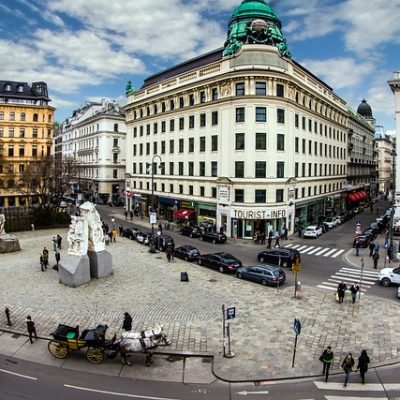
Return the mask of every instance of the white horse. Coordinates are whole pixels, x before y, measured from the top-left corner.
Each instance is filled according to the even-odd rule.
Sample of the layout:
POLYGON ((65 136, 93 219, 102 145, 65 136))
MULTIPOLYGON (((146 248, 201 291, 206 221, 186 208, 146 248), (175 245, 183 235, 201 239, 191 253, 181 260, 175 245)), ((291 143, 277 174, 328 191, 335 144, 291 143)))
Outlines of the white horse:
POLYGON ((171 342, 168 338, 166 333, 164 332, 163 327, 162 325, 157 325, 156 327, 150 330, 138 332, 132 331, 123 332, 122 334, 122 338, 127 339, 135 339, 146 338, 154 340, 152 341, 157 341, 159 346, 166 346, 171 344, 171 342))

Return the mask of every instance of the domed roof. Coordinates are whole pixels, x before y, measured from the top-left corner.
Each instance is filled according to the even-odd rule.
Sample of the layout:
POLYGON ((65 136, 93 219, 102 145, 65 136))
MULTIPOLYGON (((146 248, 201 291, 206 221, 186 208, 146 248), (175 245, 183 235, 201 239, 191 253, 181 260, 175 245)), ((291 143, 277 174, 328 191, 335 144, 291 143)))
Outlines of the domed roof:
POLYGON ((231 22, 238 18, 264 18, 268 20, 273 21, 281 28, 281 22, 278 18, 274 10, 270 6, 266 4, 265 0, 243 0, 241 4, 234 9, 231 17, 228 24, 231 24, 231 22))
POLYGON ((371 107, 370 106, 364 98, 357 109, 357 113, 367 118, 373 118, 372 111, 371 107))

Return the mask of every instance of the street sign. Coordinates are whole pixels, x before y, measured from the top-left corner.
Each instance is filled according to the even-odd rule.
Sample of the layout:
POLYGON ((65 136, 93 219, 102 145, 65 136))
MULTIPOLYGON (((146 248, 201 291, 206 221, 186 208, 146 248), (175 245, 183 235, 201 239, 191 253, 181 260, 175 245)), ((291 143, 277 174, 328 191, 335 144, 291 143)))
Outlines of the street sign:
POLYGON ((355 226, 355 234, 358 235, 362 233, 361 230, 361 223, 359 222, 357 222, 355 226))
POLYGON ((156 224, 157 222, 157 214, 155 212, 151 212, 149 215, 150 219, 150 223, 152 224, 156 224))
POLYGON ((301 271, 301 263, 299 262, 295 262, 297 263, 293 263, 292 266, 292 272, 296 272, 297 273, 301 271))
POLYGON ((294 323, 293 328, 297 336, 298 335, 299 335, 301 331, 301 323, 299 319, 295 318, 294 321, 294 323))
POLYGON ((226 312, 227 318, 226 316, 227 320, 234 319, 235 317, 235 307, 230 307, 232 308, 227 308, 226 312))

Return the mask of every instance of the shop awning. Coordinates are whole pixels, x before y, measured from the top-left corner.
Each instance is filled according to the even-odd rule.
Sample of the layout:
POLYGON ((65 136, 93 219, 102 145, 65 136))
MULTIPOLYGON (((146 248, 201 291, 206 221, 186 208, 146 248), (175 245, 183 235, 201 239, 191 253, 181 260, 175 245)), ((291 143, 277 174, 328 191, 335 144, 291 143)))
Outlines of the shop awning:
POLYGON ((354 202, 357 201, 356 196, 356 194, 354 193, 352 193, 348 195, 348 199, 350 202, 354 202))
POLYGON ((188 219, 194 212, 194 210, 188 209, 183 209, 181 208, 174 212, 174 218, 179 219, 188 219))

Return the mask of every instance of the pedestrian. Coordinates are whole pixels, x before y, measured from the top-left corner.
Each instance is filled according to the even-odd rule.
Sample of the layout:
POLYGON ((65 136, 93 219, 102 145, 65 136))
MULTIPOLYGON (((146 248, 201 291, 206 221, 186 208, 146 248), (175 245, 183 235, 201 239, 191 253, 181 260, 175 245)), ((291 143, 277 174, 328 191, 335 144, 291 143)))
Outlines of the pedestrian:
POLYGON ((119 227, 119 236, 122 237, 123 235, 123 231, 124 229, 122 223, 119 227))
POLYGON ((57 249, 57 241, 56 237, 53 237, 52 240, 53 250, 56 251, 57 249))
POLYGON ((5 313, 7 321, 7 327, 10 327, 12 324, 10 318, 10 311, 8 307, 5 308, 5 313))
POLYGON ((369 252, 370 250, 369 256, 372 257, 373 255, 373 253, 375 248, 375 244, 372 240, 372 242, 370 242, 369 247, 369 252))
POLYGON ((56 265, 56 269, 57 271, 59 267, 60 255, 60 254, 57 250, 55 253, 56 265))
POLYGON ((286 226, 284 229, 284 240, 288 240, 288 230, 286 226))
POLYGON ((165 253, 166 253, 166 255, 168 262, 170 262, 172 257, 172 248, 169 246, 168 246, 165 253))
POLYGON ((46 270, 48 265, 49 264, 48 257, 48 252, 43 252, 42 256, 43 258, 42 257, 43 261, 43 265, 46 270))
POLYGON ((350 374, 355 363, 351 353, 349 352, 344 359, 342 364, 341 366, 345 373, 345 378, 344 387, 347 387, 348 379, 349 381, 350 374))
POLYGON ((233 235, 233 241, 235 244, 237 239, 237 235, 235 232, 233 235))
POLYGON ((31 230, 34 231, 35 231, 35 226, 32 222, 31 226, 31 230))
POLYGON ((57 234, 57 248, 60 249, 62 248, 62 239, 61 235, 57 234))
POLYGON ((43 249, 43 254, 47 254, 48 256, 49 252, 48 250, 45 245, 43 249))
POLYGON ((322 374, 325 375, 325 382, 328 382, 329 372, 332 365, 333 364, 334 354, 331 348, 331 346, 327 346, 327 347, 323 352, 319 359, 322 363, 323 361, 323 369, 322 374))
POLYGON ((337 292, 338 302, 341 303, 343 302, 345 295, 345 291, 347 290, 347 286, 343 281, 338 285, 337 292))
POLYGON ((278 234, 275 238, 275 241, 274 248, 278 247, 279 249, 280 247, 280 238, 278 234))
POLYGON ((265 245, 266 239, 266 234, 264 230, 261 235, 261 244, 264 245, 265 245))
POLYGON ((44 267, 44 263, 43 254, 40 254, 40 263, 41 271, 45 271, 44 267))
POLYGON ((111 244, 110 243, 110 237, 108 233, 105 233, 104 238, 106 246, 107 245, 111 244))
POLYGON ((134 212, 130 211, 130 220, 134 219, 133 218, 133 213, 134 212))
POLYGON ((124 212, 125 220, 127 220, 128 215, 128 211, 126 211, 124 212))
POLYGON ((132 329, 132 318, 128 312, 125 312, 124 314, 124 318, 123 322, 122 329, 126 331, 131 331, 132 329))
POLYGON ((116 242, 117 232, 115 229, 116 228, 112 229, 111 236, 113 242, 116 242))
POLYGON ((376 242, 374 249, 374 253, 379 253, 380 247, 381 246, 377 243, 376 242))
POLYGON ((272 245, 272 235, 269 235, 268 237, 268 241, 267 248, 270 249, 271 249, 272 245))
POLYGON ((355 256, 359 256, 360 255, 360 251, 359 248, 360 250, 360 245, 359 241, 356 241, 355 246, 355 256))
POLYGON ((374 270, 375 268, 376 270, 378 266, 379 254, 378 252, 374 252, 372 257, 373 259, 374 270))
POLYGON ((37 334, 35 326, 35 324, 32 320, 30 315, 29 314, 26 318, 27 329, 29 336, 30 343, 33 343, 33 335, 35 338, 36 341, 37 339, 37 334))
POLYGON ((363 349, 359 358, 358 359, 357 371, 359 371, 362 380, 362 384, 365 384, 365 373, 366 373, 368 369, 368 365, 370 362, 369 356, 367 355, 367 351, 364 349, 363 349))
POLYGON ((359 285, 358 285, 355 281, 350 288, 350 290, 352 297, 352 303, 354 304, 356 300, 357 293, 358 293, 360 289, 359 285))

